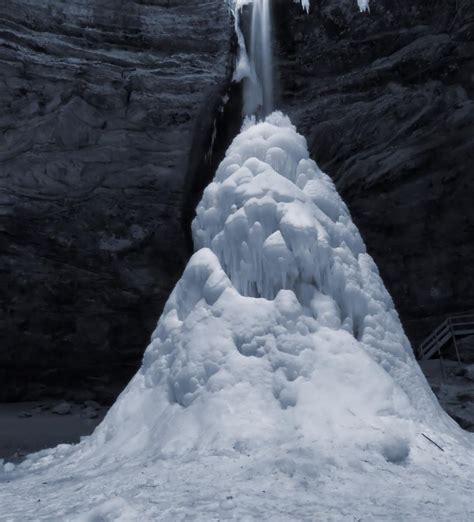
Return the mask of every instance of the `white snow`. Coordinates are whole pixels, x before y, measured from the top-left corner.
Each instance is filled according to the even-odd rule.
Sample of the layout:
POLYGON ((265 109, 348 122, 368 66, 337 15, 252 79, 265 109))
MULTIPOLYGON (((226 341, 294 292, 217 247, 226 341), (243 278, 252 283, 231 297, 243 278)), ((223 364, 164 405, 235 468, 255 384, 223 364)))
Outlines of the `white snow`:
POLYGON ((309 157, 306 143, 285 116, 275 112, 259 125, 248 119, 204 194, 192 227, 197 250, 170 297, 145 354, 142 366, 93 435, 74 446, 64 445, 33 455, 17 467, 4 465, 0 477, 0 520, 20 521, 35 520, 171 520, 474 520, 472 437, 460 429, 439 407, 418 367, 391 300, 347 210, 330 180, 309 157), (426 436, 443 448, 442 452, 426 436))
POLYGON ((295 3, 300 3, 303 9, 308 13, 310 8, 310 0, 294 0, 295 3))
POLYGON ((369 0, 356 0, 358 1, 358 5, 361 12, 368 12, 370 11, 369 0))

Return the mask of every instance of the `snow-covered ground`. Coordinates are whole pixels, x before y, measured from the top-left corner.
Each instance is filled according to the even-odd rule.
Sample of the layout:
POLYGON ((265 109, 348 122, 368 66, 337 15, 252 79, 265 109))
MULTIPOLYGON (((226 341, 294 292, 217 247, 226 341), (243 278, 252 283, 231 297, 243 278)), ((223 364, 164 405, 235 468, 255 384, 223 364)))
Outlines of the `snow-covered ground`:
POLYGON ((347 210, 330 180, 309 157, 305 140, 282 114, 274 113, 259 125, 249 120, 232 144, 198 207, 193 229, 196 251, 165 307, 140 369, 92 436, 75 446, 63 446, 34 455, 17 467, 7 464, 0 476, 0 520, 125 520, 375 520, 473 520, 474 448, 472 435, 462 431, 440 408, 415 360, 391 300, 347 210))

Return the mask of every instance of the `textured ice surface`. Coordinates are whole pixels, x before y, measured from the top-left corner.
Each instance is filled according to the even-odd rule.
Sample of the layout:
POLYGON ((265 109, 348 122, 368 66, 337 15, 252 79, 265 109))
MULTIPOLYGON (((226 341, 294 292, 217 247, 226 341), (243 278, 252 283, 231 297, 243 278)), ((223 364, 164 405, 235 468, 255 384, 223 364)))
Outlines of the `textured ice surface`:
POLYGON ((259 125, 249 120, 233 143, 199 204, 193 227, 196 250, 168 301, 140 369, 96 431, 77 446, 64 446, 32 456, 23 464, 1 474, 0 503, 6 520, 88 520, 360 520, 472 520, 473 442, 439 407, 416 363, 391 300, 347 210, 330 180, 309 157, 306 144, 285 115, 274 113, 259 125), (441 446, 442 452, 424 434, 441 446))

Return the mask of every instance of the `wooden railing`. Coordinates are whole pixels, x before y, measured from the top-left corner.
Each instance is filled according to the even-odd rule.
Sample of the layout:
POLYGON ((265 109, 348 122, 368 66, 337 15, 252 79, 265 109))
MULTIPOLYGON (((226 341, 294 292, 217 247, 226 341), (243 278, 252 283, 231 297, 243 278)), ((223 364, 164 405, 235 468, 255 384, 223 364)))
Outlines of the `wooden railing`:
POLYGON ((440 325, 419 345, 418 350, 419 358, 423 360, 430 359, 436 352, 441 359, 441 350, 448 345, 449 341, 453 340, 457 358, 460 363, 460 357, 456 339, 468 335, 474 335, 474 314, 463 314, 449 317, 440 325))

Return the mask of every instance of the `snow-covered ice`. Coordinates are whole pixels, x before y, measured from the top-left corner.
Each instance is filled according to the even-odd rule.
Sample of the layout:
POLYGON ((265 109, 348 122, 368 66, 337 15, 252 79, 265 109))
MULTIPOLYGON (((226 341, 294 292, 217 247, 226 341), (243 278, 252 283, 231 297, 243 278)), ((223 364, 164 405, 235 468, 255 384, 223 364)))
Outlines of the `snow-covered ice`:
POLYGON ((440 408, 417 364, 390 297, 348 211, 328 177, 309 158, 306 142, 284 114, 274 112, 260 124, 248 119, 240 135, 236 137, 199 204, 192 228, 196 250, 168 301, 143 360, 143 365, 93 434, 74 447, 64 445, 29 457, 23 464, 0 472, 0 520, 126 520, 335 520, 446 520, 469 521, 474 519, 471 492, 474 485, 472 436, 462 431, 440 408))

